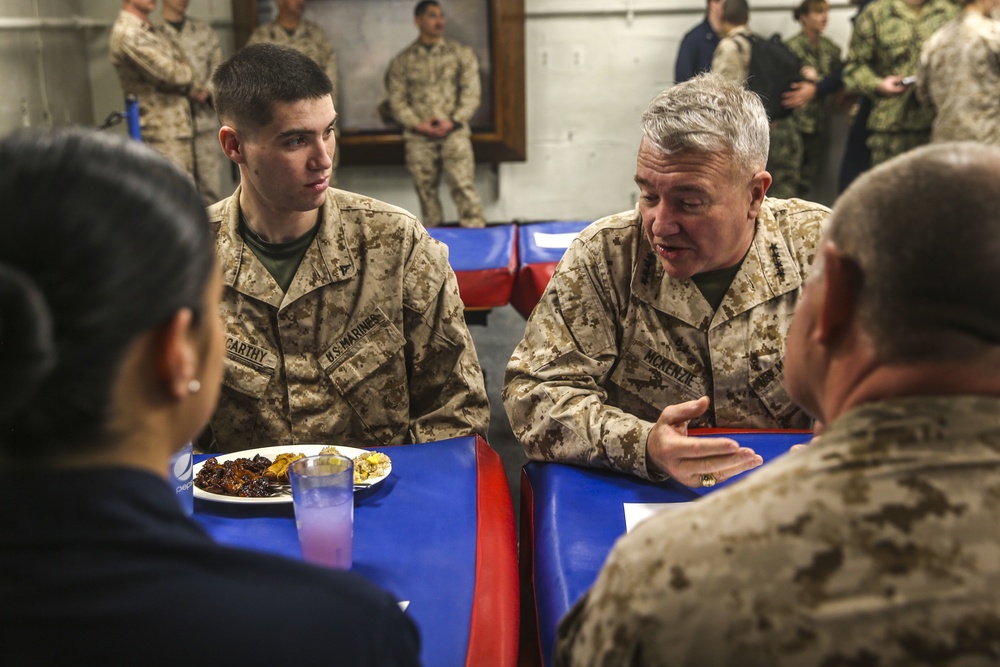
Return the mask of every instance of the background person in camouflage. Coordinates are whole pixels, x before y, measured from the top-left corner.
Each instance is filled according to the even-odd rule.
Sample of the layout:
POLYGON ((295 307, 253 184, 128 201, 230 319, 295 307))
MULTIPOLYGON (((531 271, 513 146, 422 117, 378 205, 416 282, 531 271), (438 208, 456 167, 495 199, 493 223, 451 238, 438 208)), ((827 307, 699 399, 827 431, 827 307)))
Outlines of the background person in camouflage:
POLYGON ((1000 146, 1000 24, 991 18, 991 14, 998 4, 997 0, 964 0, 962 15, 938 30, 925 44, 921 54, 917 85, 917 97, 937 110, 931 133, 931 141, 973 140, 1000 146))
POLYGON ((221 172, 222 156, 218 138, 219 122, 212 103, 211 76, 215 69, 224 60, 219 38, 207 22, 186 16, 189 0, 163 0, 162 14, 153 21, 157 29, 171 39, 186 56, 193 69, 194 81, 188 93, 194 131, 194 172, 196 184, 200 193, 208 205, 221 199, 221 172))
POLYGON ((810 446, 775 461, 742 482, 682 508, 655 515, 617 542, 596 583, 559 625, 556 665, 571 665, 716 665, 811 667, 819 665, 996 665, 1000 660, 1000 548, 996 536, 1000 504, 1000 296, 994 286, 1000 281, 1000 150, 968 143, 935 145, 918 149, 863 174, 837 202, 819 260, 799 303, 786 347, 786 386, 796 401, 829 426, 810 446))
POLYGON ((329 80, 315 62, 296 50, 271 44, 247 46, 219 67, 214 76, 216 107, 223 124, 220 136, 225 154, 240 167, 241 183, 234 195, 209 209, 223 276, 222 317, 226 327, 226 374, 219 405, 199 445, 203 450, 223 452, 274 444, 317 443, 386 446, 488 432, 489 408, 483 379, 445 246, 431 238, 411 214, 385 203, 328 187, 336 116, 329 80))
POLYGON ((156 0, 123 0, 122 9, 112 27, 109 40, 109 58, 117 73, 124 95, 135 95, 139 104, 140 125, 143 142, 172 161, 194 178, 193 127, 187 95, 194 82, 194 70, 177 46, 150 24, 150 14, 156 9, 156 0))
MULTIPOLYGON (((314 60, 324 71, 331 81, 334 104, 337 104, 339 88, 336 53, 332 43, 325 31, 315 22, 305 19, 306 0, 274 0, 278 10, 278 15, 274 21, 258 26, 251 34, 246 45, 261 43, 272 43, 292 47, 314 60)), ((336 185, 336 171, 339 164, 339 149, 333 155, 334 162, 330 177, 330 185, 336 185)), ((339 128, 335 128, 335 135, 339 138, 339 128)))
POLYGON ((813 99, 808 103, 795 109, 794 121, 802 141, 802 157, 799 169, 799 185, 797 196, 807 197, 816 190, 817 177, 828 154, 829 146, 830 99, 815 98, 816 84, 842 67, 840 47, 822 34, 828 24, 829 6, 826 0, 804 0, 792 13, 802 27, 802 31, 787 41, 787 45, 802 61, 806 80, 812 84, 813 99))
POLYGON ((643 137, 638 153, 635 179, 640 191, 638 208, 596 221, 572 242, 528 322, 525 334, 507 366, 502 397, 513 429, 529 458, 609 468, 651 479, 671 478, 695 486, 707 472, 722 480, 761 463, 761 458, 727 438, 686 438, 687 427, 808 428, 811 420, 793 404, 784 390, 781 360, 786 332, 828 210, 808 202, 764 198, 771 179, 765 168, 769 124, 759 96, 713 73, 671 87, 652 101, 642 117, 643 137))
MULTIPOLYGON (((748 26, 749 8, 746 0, 725 0, 723 11, 723 25, 724 35, 716 49, 712 63, 712 71, 744 86, 749 76, 751 55, 750 30, 748 26)), ((774 179, 769 190, 771 196, 785 198, 798 196, 803 145, 794 120, 790 115, 770 123, 770 135, 766 169, 774 179)))
POLYGON ((868 121, 869 136, 867 141, 872 153, 871 162, 873 166, 910 149, 928 142, 935 111, 918 103, 913 86, 902 82, 905 77, 917 76, 921 47, 935 31, 956 16, 957 10, 950 0, 875 0, 862 11, 856 19, 843 76, 846 89, 870 97, 873 106, 868 121))
POLYGON ((418 39, 392 59, 386 77, 389 103, 394 117, 403 127, 406 166, 411 175, 420 202, 422 222, 428 226, 439 226, 444 220, 438 192, 442 171, 451 191, 461 225, 467 227, 484 227, 485 220, 480 198, 474 183, 475 164, 469 122, 481 103, 481 93, 478 62, 472 48, 444 38, 445 18, 441 6, 434 0, 424 0, 415 6, 414 22, 419 32, 418 39))

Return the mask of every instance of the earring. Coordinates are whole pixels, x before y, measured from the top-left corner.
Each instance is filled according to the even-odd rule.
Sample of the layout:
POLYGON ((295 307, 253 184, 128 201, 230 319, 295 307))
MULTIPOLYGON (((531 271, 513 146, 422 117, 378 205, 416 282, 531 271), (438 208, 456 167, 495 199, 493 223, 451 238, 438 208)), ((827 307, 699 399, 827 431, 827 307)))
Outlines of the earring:
POLYGON ((200 382, 196 379, 192 379, 188 385, 188 390, 190 394, 195 394, 199 392, 201 388, 200 382))

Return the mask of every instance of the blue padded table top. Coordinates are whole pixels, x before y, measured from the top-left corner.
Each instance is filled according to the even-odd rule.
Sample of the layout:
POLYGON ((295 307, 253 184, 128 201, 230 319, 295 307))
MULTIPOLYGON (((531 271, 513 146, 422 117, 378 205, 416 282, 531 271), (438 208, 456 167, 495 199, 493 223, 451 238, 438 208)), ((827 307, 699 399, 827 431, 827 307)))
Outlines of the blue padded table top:
MULTIPOLYGON (((523 467, 521 514, 522 568, 527 567, 531 572, 522 572, 522 586, 531 581, 534 589, 534 609, 522 610, 522 623, 537 613, 537 630, 542 664, 551 665, 557 624, 581 595, 592 585, 615 541, 626 532, 623 503, 665 503, 688 502, 744 479, 751 471, 708 489, 693 489, 671 481, 654 483, 617 472, 553 463, 530 462, 523 467)), ((705 435, 732 437, 742 445, 754 449, 767 462, 785 453, 792 445, 809 441, 812 435, 800 431, 770 432, 718 432, 705 435)))
MULTIPOLYGON (((355 502, 353 570, 409 604, 406 612, 416 623, 421 633, 421 660, 426 665, 461 666, 482 652, 470 643, 474 635, 491 649, 500 644, 512 645, 510 655, 516 657, 517 633, 517 607, 516 544, 509 492, 499 459, 481 438, 465 437, 430 443, 378 448, 392 458, 392 473, 379 487, 356 493, 355 502), (491 509, 501 507, 507 514, 499 519, 478 505, 485 497, 491 509), (511 609, 496 603, 497 596, 513 590, 511 609), (493 566, 509 556, 510 565, 508 576, 493 566), (482 543, 490 544, 490 553, 483 554, 482 543), (486 623, 489 634, 475 627, 486 623), (500 485, 505 497, 490 487, 500 485)), ((194 518, 220 543, 301 559, 292 503, 273 505, 242 505, 196 499, 194 518)), ((496 664, 513 664, 513 660, 499 660, 496 664)), ((197 455, 198 462, 209 457, 197 455)))
POLYGON ((454 271, 478 271, 496 269, 512 269, 512 261, 515 257, 516 227, 512 224, 488 226, 484 228, 432 227, 427 230, 432 237, 444 243, 449 247, 449 261, 454 271))
POLYGON ((581 231, 589 225, 592 221, 553 221, 525 224, 518 226, 518 246, 519 260, 522 265, 558 262, 561 258, 572 239, 581 231))

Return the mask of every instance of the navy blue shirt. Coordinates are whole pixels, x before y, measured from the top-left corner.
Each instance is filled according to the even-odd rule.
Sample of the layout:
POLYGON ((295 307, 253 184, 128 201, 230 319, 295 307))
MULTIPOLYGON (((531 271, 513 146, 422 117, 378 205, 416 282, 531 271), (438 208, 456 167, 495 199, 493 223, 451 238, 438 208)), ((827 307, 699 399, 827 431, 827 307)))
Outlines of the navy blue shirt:
POLYGON ((19 471, 0 484, 0 636, 7 665, 291 665, 410 666, 419 664, 419 638, 416 628, 391 597, 357 575, 271 555, 229 548, 215 543, 193 520, 183 515, 174 493, 163 480, 145 472, 117 467, 74 471, 19 471))
POLYGON ((683 36, 675 64, 675 82, 680 83, 690 79, 699 74, 710 70, 714 53, 721 38, 714 32, 707 18, 683 36))

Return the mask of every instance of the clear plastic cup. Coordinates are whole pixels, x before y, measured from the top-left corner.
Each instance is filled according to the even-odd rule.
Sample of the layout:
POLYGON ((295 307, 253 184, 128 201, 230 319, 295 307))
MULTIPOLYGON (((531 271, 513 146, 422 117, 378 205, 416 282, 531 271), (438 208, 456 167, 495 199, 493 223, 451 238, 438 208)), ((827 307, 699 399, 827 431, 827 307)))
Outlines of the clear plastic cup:
POLYGON ((350 569, 352 565, 354 492, 353 487, 353 460, 335 453, 301 458, 290 465, 289 471, 297 530, 304 560, 333 568, 350 569))

